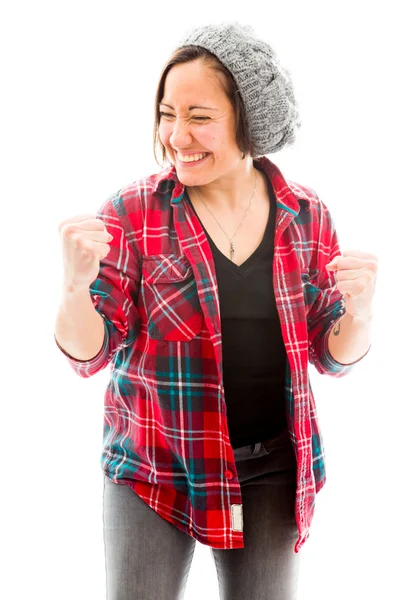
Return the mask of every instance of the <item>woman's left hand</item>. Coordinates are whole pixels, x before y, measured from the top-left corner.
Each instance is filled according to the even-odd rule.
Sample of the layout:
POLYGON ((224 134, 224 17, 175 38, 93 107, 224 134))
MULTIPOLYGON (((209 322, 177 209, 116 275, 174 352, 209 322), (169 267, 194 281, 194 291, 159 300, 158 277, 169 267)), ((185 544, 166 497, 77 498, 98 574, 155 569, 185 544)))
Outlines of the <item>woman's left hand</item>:
POLYGON ((372 302, 375 290, 378 268, 378 257, 370 253, 354 250, 343 252, 343 256, 336 256, 325 268, 336 271, 336 287, 345 296, 346 304, 346 312, 357 318, 368 320, 372 317, 372 302))

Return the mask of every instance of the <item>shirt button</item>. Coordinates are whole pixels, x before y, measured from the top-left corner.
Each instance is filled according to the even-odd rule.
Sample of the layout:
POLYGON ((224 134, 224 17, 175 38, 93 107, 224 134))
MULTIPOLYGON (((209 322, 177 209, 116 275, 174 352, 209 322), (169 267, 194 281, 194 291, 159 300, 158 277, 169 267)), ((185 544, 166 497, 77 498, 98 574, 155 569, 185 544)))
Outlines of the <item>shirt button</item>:
POLYGON ((227 479, 231 479, 233 476, 232 472, 230 470, 226 470, 224 473, 224 475, 227 479))

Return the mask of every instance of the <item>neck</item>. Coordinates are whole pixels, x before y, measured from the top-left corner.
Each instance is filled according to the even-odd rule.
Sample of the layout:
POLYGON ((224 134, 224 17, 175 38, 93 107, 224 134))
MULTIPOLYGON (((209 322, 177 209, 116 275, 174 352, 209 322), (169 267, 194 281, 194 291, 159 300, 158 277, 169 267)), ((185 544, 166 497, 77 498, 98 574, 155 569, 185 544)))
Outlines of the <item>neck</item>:
POLYGON ((188 187, 189 193, 194 191, 195 197, 202 199, 211 209, 216 207, 223 208, 230 212, 241 212, 247 208, 256 183, 259 189, 259 176, 253 164, 253 160, 250 156, 240 167, 218 179, 201 186, 188 187))

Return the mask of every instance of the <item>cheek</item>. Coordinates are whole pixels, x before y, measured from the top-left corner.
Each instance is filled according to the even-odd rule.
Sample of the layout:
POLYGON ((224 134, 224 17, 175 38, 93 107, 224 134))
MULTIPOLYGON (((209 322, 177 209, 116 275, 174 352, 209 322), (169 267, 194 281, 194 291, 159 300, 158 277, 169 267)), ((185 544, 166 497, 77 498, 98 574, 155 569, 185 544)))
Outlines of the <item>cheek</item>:
MULTIPOLYGON (((214 128, 210 127, 197 127, 199 128, 194 128, 190 131, 192 138, 197 140, 205 147, 209 148, 210 150, 218 144, 218 137, 217 133, 214 128)), ((159 129, 159 136, 160 140, 164 146, 170 146, 170 138, 173 133, 173 123, 163 122, 165 123, 160 122, 159 129)))
POLYGON ((159 137, 161 141, 164 146, 169 145, 169 140, 171 135, 173 131, 172 127, 168 126, 168 124, 161 124, 160 122, 159 129, 159 137))

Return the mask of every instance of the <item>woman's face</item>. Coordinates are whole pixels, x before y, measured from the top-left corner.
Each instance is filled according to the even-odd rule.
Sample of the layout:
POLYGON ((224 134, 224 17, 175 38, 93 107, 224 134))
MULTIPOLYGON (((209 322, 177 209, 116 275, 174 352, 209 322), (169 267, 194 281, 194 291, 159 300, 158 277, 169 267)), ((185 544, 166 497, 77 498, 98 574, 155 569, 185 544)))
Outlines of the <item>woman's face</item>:
POLYGON ((215 74, 209 67, 205 67, 202 60, 198 59, 189 63, 179 64, 171 68, 165 80, 164 94, 159 106, 160 116, 159 134, 161 142, 165 147, 171 161, 176 167, 178 178, 184 185, 191 186, 205 185, 228 174, 241 164, 242 154, 236 143, 234 110, 215 74), (180 154, 187 155, 203 154, 208 153, 204 159, 191 163, 185 163, 180 160, 180 154), (190 108, 199 106, 204 108, 190 108))

